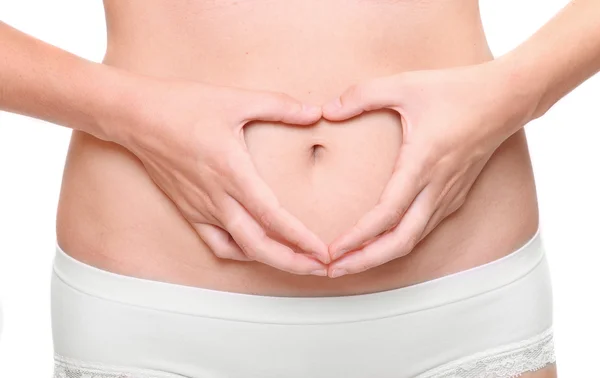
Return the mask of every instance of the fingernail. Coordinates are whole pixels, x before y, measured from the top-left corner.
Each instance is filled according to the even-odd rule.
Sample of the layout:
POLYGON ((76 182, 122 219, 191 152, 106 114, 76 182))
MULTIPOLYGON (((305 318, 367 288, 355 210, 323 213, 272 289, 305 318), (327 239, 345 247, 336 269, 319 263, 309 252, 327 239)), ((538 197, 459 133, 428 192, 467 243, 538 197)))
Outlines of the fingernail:
POLYGON ((319 269, 311 272, 310 274, 320 276, 327 276, 327 269, 319 269))
POLYGON ((345 269, 341 269, 337 268, 339 269, 335 269, 332 271, 331 278, 334 278, 339 277, 348 273, 347 272, 345 269))

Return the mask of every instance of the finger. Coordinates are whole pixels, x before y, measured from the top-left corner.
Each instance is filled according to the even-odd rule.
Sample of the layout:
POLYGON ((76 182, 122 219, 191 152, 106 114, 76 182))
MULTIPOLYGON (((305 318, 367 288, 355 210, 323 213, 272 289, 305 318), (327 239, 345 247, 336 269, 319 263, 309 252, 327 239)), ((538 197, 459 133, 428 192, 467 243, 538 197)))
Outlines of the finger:
POLYGON ((456 191, 447 195, 448 197, 452 197, 454 198, 442 207, 438 208, 432 217, 425 229, 422 235, 420 240, 424 239, 427 235, 435 229, 443 221, 454 213, 461 208, 465 201, 466 195, 469 191, 470 187, 466 187, 456 191))
POLYGON ((239 247, 227 232, 220 228, 220 227, 204 223, 194 223, 193 226, 196 231, 201 238, 208 246, 216 256, 220 258, 244 261, 252 261, 239 247))
POLYGON ((327 103, 323 107, 323 117, 333 121, 338 121, 347 119, 358 115, 366 111, 370 111, 385 108, 390 108, 399 105, 398 100, 399 99, 396 81, 390 77, 382 77, 363 82, 350 87, 339 97, 327 103))
POLYGON ((341 275, 359 273, 390 261, 396 258, 401 257, 411 252, 418 242, 420 236, 435 210, 436 191, 428 187, 421 191, 396 228, 390 232, 380 237, 363 248, 352 252, 329 265, 329 276, 333 278, 341 275))
POLYGON ((423 187, 417 169, 418 164, 413 163, 413 167, 401 168, 394 172, 383 192, 377 205, 363 216, 348 232, 341 235, 332 242, 329 247, 329 253, 332 260, 339 258, 345 253, 351 250, 358 248, 364 243, 377 236, 395 227, 400 221, 404 214, 423 187))
POLYGON ((461 187, 458 183, 458 180, 454 180, 450 187, 446 192, 446 193, 439 203, 438 207, 433 214, 419 239, 420 242, 441 223, 446 217, 459 208, 462 203, 460 202, 461 194, 461 187))
POLYGON ((278 122, 299 125, 309 125, 314 123, 320 119, 322 115, 321 107, 316 105, 301 102, 286 94, 277 92, 247 91, 241 100, 244 102, 241 116, 243 122, 255 120, 278 122))
POLYGON ((448 207, 445 206, 438 208, 432 215, 419 238, 419 242, 423 240, 429 233, 439 225, 444 218, 446 213, 447 208, 448 207))
POLYGON ((248 212, 234 198, 226 197, 220 205, 224 208, 222 223, 245 255, 254 260, 271 266, 281 270, 296 274, 312 274, 326 276, 326 266, 315 259, 307 255, 299 253, 295 253, 292 249, 268 237, 264 231, 248 212))
POLYGON ((485 160, 477 165, 475 171, 471 171, 471 174, 475 173, 474 177, 471 180, 467 179, 470 184, 464 186, 464 179, 460 185, 458 180, 455 181, 452 186, 447 192, 443 201, 432 217, 421 236, 420 240, 424 239, 434 229, 444 220, 463 206, 474 181, 486 162, 485 160))
POLYGON ((261 226, 269 234, 304 252, 314 256, 324 263, 330 263, 330 259, 327 245, 316 235, 311 231, 299 220, 282 207, 272 190, 261 178, 249 155, 241 149, 235 149, 231 158, 236 160, 232 164, 236 167, 233 174, 233 185, 226 188, 228 194, 240 202, 261 226))

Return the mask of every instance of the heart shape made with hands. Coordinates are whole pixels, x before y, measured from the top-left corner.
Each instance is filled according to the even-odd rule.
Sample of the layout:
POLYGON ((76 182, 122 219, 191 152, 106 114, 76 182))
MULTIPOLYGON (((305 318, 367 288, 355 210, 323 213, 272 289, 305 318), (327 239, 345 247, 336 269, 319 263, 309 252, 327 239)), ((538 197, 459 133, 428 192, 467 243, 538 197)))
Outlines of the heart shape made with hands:
MULTIPOLYGON (((413 71, 373 79, 351 86, 338 97, 324 104, 313 116, 332 121, 344 121, 366 112, 386 109, 396 112, 402 119, 402 140, 394 170, 376 205, 359 219, 354 226, 334 239, 327 247, 327 255, 319 260, 324 264, 310 274, 334 277, 362 272, 408 254, 444 219, 462 206, 473 184, 497 147, 526 123, 529 112, 526 105, 508 89, 503 71, 492 61, 486 63, 440 69, 413 71)), ((308 257, 287 256, 288 266, 308 257)), ((303 240, 294 240, 302 245, 303 240)))
MULTIPOLYGON (((313 259, 315 263, 323 264, 319 267, 315 266, 310 274, 334 277, 349 273, 357 273, 384 263, 375 255, 375 259, 360 249, 372 244, 394 225, 389 223, 390 217, 386 213, 399 214, 395 208, 389 207, 385 213, 386 224, 373 223, 374 216, 373 211, 365 213, 356 225, 335 238, 333 242, 327 245, 303 225, 298 224, 299 220, 294 217, 286 210, 286 217, 277 219, 279 230, 271 228, 272 220, 258 219, 255 226, 266 224, 265 231, 272 231, 265 242, 272 246, 272 251, 268 251, 269 247, 260 248, 262 252, 272 255, 285 252, 286 270, 293 273, 291 260, 295 261, 300 266, 307 266, 306 258, 313 259), (299 250, 308 251, 309 255, 302 253, 291 254, 276 244, 275 240, 286 241, 278 236, 278 232, 285 221, 290 229, 293 221, 295 230, 302 228, 305 235, 318 239, 327 250, 313 252, 315 247, 308 247, 308 243, 303 243, 309 248, 300 248, 299 250), (367 229, 361 229, 361 224, 367 224, 372 223, 367 229), (353 263, 354 267, 347 268, 341 264, 346 264, 353 263), (373 229, 382 229, 375 233, 373 229)), ((339 96, 328 103, 319 106, 314 115, 320 117, 312 120, 313 124, 321 119, 337 122, 349 120, 365 112, 387 109, 397 113, 403 121, 402 114, 393 106, 393 101, 380 101, 375 104, 366 91, 369 87, 373 93, 380 93, 380 85, 387 81, 380 81, 375 88, 375 81, 370 81, 366 83, 351 86, 339 96)), ((229 237, 228 243, 232 252, 221 257, 264 262, 277 268, 279 266, 269 263, 284 260, 281 254, 276 260, 274 257, 267 259, 262 256, 253 256, 248 254, 249 248, 235 245, 235 241, 225 232, 212 232, 216 228, 212 227, 211 232, 204 232, 204 237, 215 237, 224 238, 229 237)), ((297 125, 292 118, 285 120, 270 120, 288 125, 297 125)), ((255 168, 248 158, 245 168, 238 166, 238 171, 243 168, 248 172, 255 168)), ((248 124, 243 124, 240 128, 240 139, 246 148, 243 128, 248 124)), ((216 241, 212 244, 221 246, 226 243, 216 241)), ((292 247, 297 238, 293 238, 290 242, 292 247)), ((267 185, 261 179, 261 186, 267 185)), ((209 227, 208 224, 196 227, 209 227)), ((373 210, 382 211, 380 207, 373 210)), ((316 245, 313 239, 311 246, 316 245)), ((389 96, 394 96, 392 91, 389 96)), ((305 106, 302 111, 306 110, 305 106)))

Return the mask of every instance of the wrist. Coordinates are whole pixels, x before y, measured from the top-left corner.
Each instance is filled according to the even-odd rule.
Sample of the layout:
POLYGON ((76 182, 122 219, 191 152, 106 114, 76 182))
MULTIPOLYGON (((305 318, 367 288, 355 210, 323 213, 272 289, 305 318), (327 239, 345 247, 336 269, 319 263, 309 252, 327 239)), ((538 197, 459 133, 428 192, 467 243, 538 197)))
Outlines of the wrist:
POLYGON ((142 89, 143 77, 134 73, 124 70, 103 64, 97 63, 97 79, 99 83, 97 95, 98 102, 94 114, 95 126, 95 136, 101 139, 123 145, 136 133, 132 130, 139 122, 141 106, 143 102, 140 97, 145 91, 142 89))
POLYGON ((535 72, 535 67, 531 66, 526 59, 522 57, 517 53, 513 51, 491 61, 493 65, 498 79, 501 96, 506 99, 508 104, 512 107, 511 111, 517 113, 522 124, 520 127, 541 116, 548 110, 542 106, 543 95, 546 91, 545 82, 538 77, 535 72))

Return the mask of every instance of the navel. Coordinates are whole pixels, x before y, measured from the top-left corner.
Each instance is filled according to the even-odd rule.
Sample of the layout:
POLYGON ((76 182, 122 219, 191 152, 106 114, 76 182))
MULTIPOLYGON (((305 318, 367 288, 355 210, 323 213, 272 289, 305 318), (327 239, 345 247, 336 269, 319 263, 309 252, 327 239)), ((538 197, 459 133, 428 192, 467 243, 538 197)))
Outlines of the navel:
POLYGON ((325 147, 323 145, 319 144, 313 144, 310 148, 310 154, 311 160, 314 164, 322 158, 325 151, 325 147))

